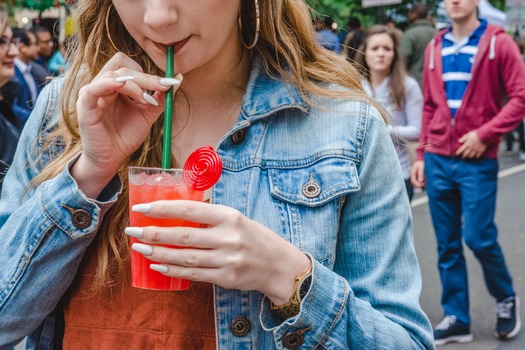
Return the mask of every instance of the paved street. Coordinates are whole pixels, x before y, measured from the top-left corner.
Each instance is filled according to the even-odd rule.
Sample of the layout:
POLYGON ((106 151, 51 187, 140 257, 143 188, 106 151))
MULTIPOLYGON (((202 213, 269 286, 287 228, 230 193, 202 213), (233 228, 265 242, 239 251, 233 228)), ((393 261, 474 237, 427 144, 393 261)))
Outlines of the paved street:
MULTIPOLYGON (((500 154, 500 174, 496 220, 499 230, 499 241, 505 255, 506 260, 514 280, 514 287, 521 299, 525 301, 525 163, 519 161, 517 155, 507 156, 500 154)), ((525 332, 523 328, 516 338, 504 342, 496 340, 493 335, 496 320, 495 311, 495 302, 486 289, 479 264, 467 247, 467 263, 469 274, 470 304, 474 341, 467 344, 449 344, 438 348, 448 350, 525 350, 525 332)), ((421 303, 430 320, 434 326, 444 317, 440 305, 441 287, 438 275, 436 245, 426 198, 423 193, 413 199, 414 231, 415 243, 422 270, 423 280, 423 291, 421 299, 421 303)), ((525 320, 525 313, 522 307, 520 319, 525 320)))

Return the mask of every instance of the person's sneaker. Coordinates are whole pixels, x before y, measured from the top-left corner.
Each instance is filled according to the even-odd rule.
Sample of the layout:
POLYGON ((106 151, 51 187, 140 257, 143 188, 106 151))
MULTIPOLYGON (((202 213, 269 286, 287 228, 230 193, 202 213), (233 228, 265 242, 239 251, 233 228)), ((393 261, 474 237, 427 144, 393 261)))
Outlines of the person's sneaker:
POLYGON ((470 331, 470 327, 462 323, 457 320, 456 316, 452 315, 447 315, 434 329, 434 337, 435 345, 444 345, 450 342, 466 343, 473 341, 473 336, 470 331))
POLYGON ((495 336, 500 339, 508 339, 514 337, 519 331, 521 327, 519 304, 519 298, 514 296, 505 299, 497 303, 496 308, 497 318, 497 322, 495 336))

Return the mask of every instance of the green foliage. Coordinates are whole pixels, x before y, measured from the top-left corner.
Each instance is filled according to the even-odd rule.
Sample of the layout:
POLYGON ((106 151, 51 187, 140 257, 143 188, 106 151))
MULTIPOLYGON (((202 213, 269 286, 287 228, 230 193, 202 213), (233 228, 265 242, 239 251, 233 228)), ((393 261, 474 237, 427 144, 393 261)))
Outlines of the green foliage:
POLYGON ((54 0, 15 0, 15 6, 25 8, 43 11, 49 8, 54 6, 54 0))
MULTIPOLYGON (((385 17, 385 12, 394 11, 401 14, 406 15, 408 7, 419 0, 403 0, 401 4, 397 5, 384 6, 371 8, 362 8, 361 4, 363 0, 306 0, 312 11, 312 16, 317 17, 330 16, 337 22, 340 28, 344 28, 347 21, 350 16, 357 16, 366 28, 374 24, 382 22, 385 17)), ((435 15, 440 0, 426 0, 431 15, 435 15)), ((505 0, 488 0, 493 6, 501 10, 505 11, 505 0)), ((398 23, 402 28, 404 23, 398 23)))
POLYGON ((12 4, 15 7, 31 9, 33 10, 44 11, 58 4, 62 5, 65 3, 69 3, 72 1, 64 0, 8 0, 7 2, 12 4))
POLYGON ((386 12, 394 8, 399 8, 401 11, 406 10, 406 4, 415 2, 412 0, 403 0, 403 3, 396 5, 384 6, 368 8, 363 8, 361 4, 362 0, 307 0, 308 5, 312 8, 312 12, 313 16, 321 17, 328 16, 333 18, 338 24, 340 28, 344 28, 349 17, 357 17, 362 21, 363 26, 368 27, 374 24, 382 22, 385 17, 386 12))
POLYGON ((333 18, 338 24, 340 28, 344 28, 345 25, 349 17, 354 16, 358 16, 363 22, 368 16, 366 13, 367 11, 361 7, 361 0, 307 0, 308 5, 311 7, 313 17, 321 17, 328 16, 333 18))
POLYGON ((495 7, 500 10, 505 11, 506 11, 505 0, 489 0, 490 3, 495 7))

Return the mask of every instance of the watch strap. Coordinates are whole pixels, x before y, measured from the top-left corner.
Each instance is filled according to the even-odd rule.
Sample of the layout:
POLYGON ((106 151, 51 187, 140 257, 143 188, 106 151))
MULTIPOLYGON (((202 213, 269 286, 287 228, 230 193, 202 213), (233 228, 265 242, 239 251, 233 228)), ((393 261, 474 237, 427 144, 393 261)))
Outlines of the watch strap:
POLYGON ((292 295, 288 303, 281 305, 276 305, 272 302, 270 302, 271 309, 273 313, 283 319, 287 319, 291 317, 296 316, 300 311, 301 302, 307 294, 310 287, 312 276, 312 267, 304 273, 295 277, 294 290, 292 295))

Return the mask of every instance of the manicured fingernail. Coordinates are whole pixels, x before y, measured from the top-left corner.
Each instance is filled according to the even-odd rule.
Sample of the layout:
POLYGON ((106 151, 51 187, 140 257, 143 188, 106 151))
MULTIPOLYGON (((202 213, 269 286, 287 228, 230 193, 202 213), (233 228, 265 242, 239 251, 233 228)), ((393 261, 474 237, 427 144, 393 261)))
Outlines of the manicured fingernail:
POLYGON ((160 80, 160 84, 166 86, 170 86, 179 85, 181 82, 182 81, 174 78, 161 78, 160 80))
POLYGON ((157 271, 161 273, 167 273, 168 271, 168 267, 164 265, 156 264, 150 264, 150 269, 157 271))
POLYGON ((140 253, 146 256, 148 256, 152 254, 152 247, 148 245, 140 243, 133 243, 132 245, 132 249, 135 251, 140 253))
POLYGON ((183 81, 183 75, 180 73, 176 75, 175 78, 177 80, 181 82, 183 81))
POLYGON ((126 228, 125 229, 125 233, 126 235, 140 239, 143 237, 144 230, 142 228, 138 227, 128 227, 126 228))
POLYGON ((151 204, 138 204, 132 206, 132 210, 133 212, 144 213, 149 213, 151 209, 151 204))
POLYGON ((150 104, 155 105, 153 106, 157 106, 159 105, 157 101, 150 95, 148 93, 144 92, 143 95, 143 99, 150 104))
POLYGON ((117 77, 115 80, 115 81, 121 83, 119 82, 124 82, 132 80, 136 79, 135 78, 134 76, 123 76, 121 77, 117 77))

